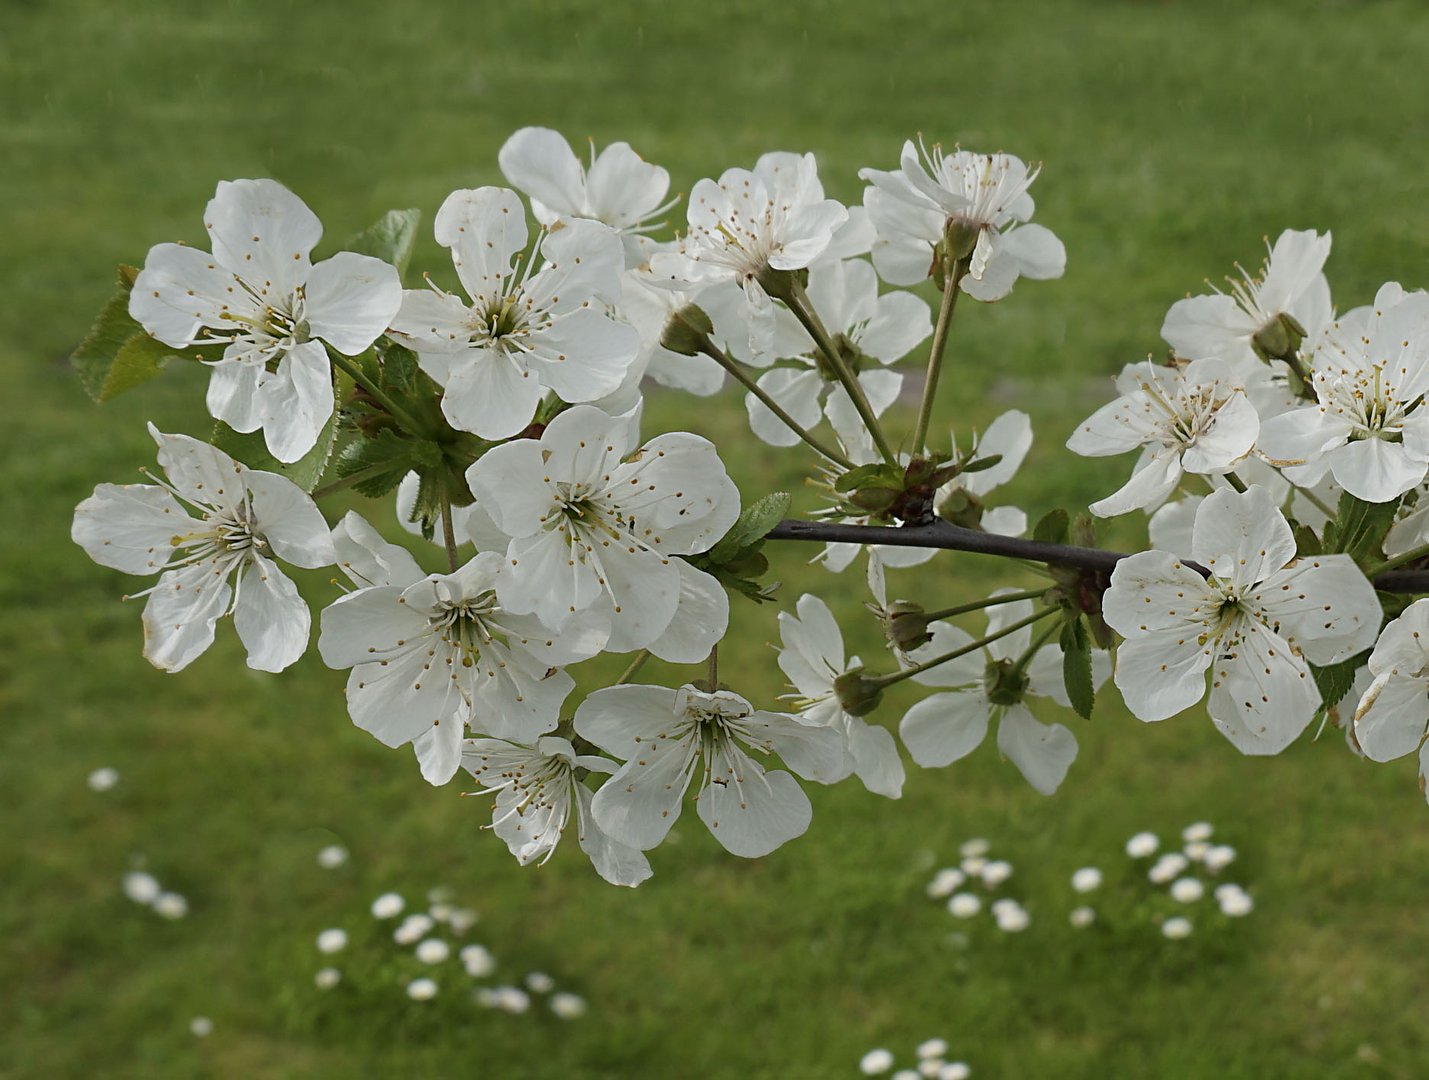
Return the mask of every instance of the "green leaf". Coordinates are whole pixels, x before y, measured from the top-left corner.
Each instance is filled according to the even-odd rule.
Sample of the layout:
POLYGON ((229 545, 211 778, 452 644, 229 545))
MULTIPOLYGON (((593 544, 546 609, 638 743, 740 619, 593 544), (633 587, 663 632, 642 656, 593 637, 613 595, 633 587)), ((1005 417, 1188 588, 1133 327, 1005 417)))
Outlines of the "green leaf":
POLYGON ((133 278, 138 274, 133 267, 120 266, 120 288, 103 306, 89 332, 71 356, 71 361, 86 391, 96 403, 102 403, 157 376, 171 358, 197 358, 196 349, 174 349, 149 336, 127 311, 133 278))
POLYGON ((420 211, 414 208, 403 210, 391 210, 371 226, 351 238, 345 246, 345 250, 374 257, 393 265, 400 274, 405 273, 415 245, 420 217, 420 211))
POLYGON ((1066 544, 1069 533, 1070 525, 1068 512, 1064 509, 1057 508, 1047 513, 1035 524, 1033 532, 1033 540, 1046 543, 1066 544))
POLYGON ((1321 693, 1323 710, 1333 708, 1347 695, 1352 687, 1357 671, 1367 660, 1370 650, 1366 650, 1356 656, 1336 664, 1322 667, 1309 663, 1312 676, 1321 693))
POLYGON ((420 370, 415 352, 387 338, 379 339, 377 350, 382 362, 381 382, 385 388, 409 395, 416 392, 419 386, 420 370))
POLYGON ((1064 625, 1059 639, 1063 650, 1063 671, 1064 683, 1072 708, 1084 719, 1091 719, 1095 696, 1092 674, 1092 660, 1089 636, 1082 621, 1079 619, 1064 625))
POLYGON ((865 486, 876 485, 901 490, 904 477, 902 470, 896 470, 886 464, 874 463, 857 467, 842 474, 835 482, 835 490, 842 493, 856 490, 865 486))
POLYGON ((391 429, 382 429, 374 436, 354 439, 342 448, 333 463, 333 474, 338 480, 364 473, 364 478, 352 485, 355 491, 367 497, 381 497, 395 488, 409 471, 421 464, 434 465, 440 463, 440 449, 429 443, 420 443, 403 437, 391 429), (436 462, 430 460, 435 451, 436 462))
POLYGON ((336 442, 338 414, 335 408, 320 433, 316 445, 298 461, 291 463, 279 462, 267 449, 261 429, 250 433, 239 433, 221 421, 217 422, 211 441, 213 445, 252 469, 276 473, 286 477, 307 493, 316 487, 326 468, 336 442))
POLYGON ((756 544, 787 516, 791 500, 790 493, 776 492, 763 497, 744 509, 739 518, 729 531, 708 553, 710 560, 718 565, 729 562, 745 554, 745 550, 756 544))

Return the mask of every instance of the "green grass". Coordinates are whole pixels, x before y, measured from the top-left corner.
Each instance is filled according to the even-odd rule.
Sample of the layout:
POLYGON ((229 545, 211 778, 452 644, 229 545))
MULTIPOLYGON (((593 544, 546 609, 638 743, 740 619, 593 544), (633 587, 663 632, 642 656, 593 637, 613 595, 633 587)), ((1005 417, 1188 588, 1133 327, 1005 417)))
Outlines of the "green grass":
MULTIPOLYGON (((201 240, 201 209, 219 178, 272 175, 295 187, 325 220, 333 243, 393 205, 433 210, 451 188, 499 181, 495 151, 516 126, 540 122, 602 143, 623 138, 671 170, 677 188, 773 148, 816 150, 830 193, 856 202, 858 166, 889 167, 911 133, 1045 160, 1037 212, 1070 251, 1065 280, 1021 285, 1007 303, 960 310, 936 428, 972 429, 1013 404, 1032 412, 1039 440, 1013 495, 1030 512, 1084 504, 1117 486, 1130 462, 1073 462, 1059 444, 1106 397, 1109 373, 1154 348, 1165 307, 1287 227, 1333 229, 1330 276, 1340 308, 1366 302, 1384 279, 1422 285, 1429 246, 1429 139, 1421 91, 1429 21, 1417 3, 724 4, 584 3, 373 5, 14 3, 0 9, 0 182, 4 484, 0 484, 0 810, 0 1073, 17 1076, 846 1076, 875 1044, 900 1052, 937 1033, 982 1076, 1415 1076, 1424 1074, 1429 820, 1409 768, 1360 765, 1330 735, 1266 762, 1242 759, 1195 713, 1152 727, 1103 702, 1094 721, 1073 723, 1083 749, 1061 793, 1042 800, 987 746, 953 769, 914 773, 898 804, 846 786, 815 790, 810 834, 757 863, 725 856, 690 814, 639 891, 606 888, 572 849, 525 871, 482 829, 486 805, 421 783, 409 754, 388 752, 346 720, 336 674, 311 655, 280 679, 248 673, 231 633, 182 676, 164 677, 141 661, 138 609, 116 599, 131 583, 90 563, 66 536, 71 509, 99 481, 124 481, 153 456, 142 421, 202 434, 202 377, 187 371, 97 411, 63 362, 110 288, 112 269, 163 239, 201 240), (445 884, 482 910, 477 930, 512 978, 539 967, 592 1002, 582 1022, 490 1015, 446 995, 425 1008, 351 984, 326 997, 311 990, 317 930, 345 923, 358 937, 372 896, 394 887, 412 896, 445 884), (1171 946, 1147 929, 1066 930, 1067 875, 1089 861, 1114 870, 1125 837, 1144 827, 1166 834, 1206 817, 1242 852, 1230 876, 1251 884, 1259 907, 1245 922, 1171 946), (957 924, 921 894, 924 881, 970 835, 994 837, 1035 920, 1020 938, 957 924), (136 855, 193 903, 189 919, 168 925, 122 898, 117 881, 136 855), (336 837, 354 851, 349 868, 320 872, 312 856, 336 837), (124 779, 108 796, 86 791, 85 773, 111 763, 124 779), (214 1017, 211 1039, 187 1034, 195 1014, 214 1017)), ((755 444, 732 396, 717 409, 658 394, 647 430, 678 426, 715 436, 747 496, 799 482, 805 459, 755 444)), ((772 613, 740 604, 723 666, 741 690, 766 703, 779 691, 772 613)), ((807 587, 841 598, 857 649, 876 655, 854 574, 837 582, 792 550, 778 552, 790 600, 807 587)), ((949 555, 901 587, 951 603, 977 595, 1003 567, 949 555)), ((426 231, 413 268, 449 269, 426 231)), ((304 585, 315 604, 333 593, 316 573, 304 585)), ((1117 542, 1138 543, 1134 520, 1112 530, 1117 542)))

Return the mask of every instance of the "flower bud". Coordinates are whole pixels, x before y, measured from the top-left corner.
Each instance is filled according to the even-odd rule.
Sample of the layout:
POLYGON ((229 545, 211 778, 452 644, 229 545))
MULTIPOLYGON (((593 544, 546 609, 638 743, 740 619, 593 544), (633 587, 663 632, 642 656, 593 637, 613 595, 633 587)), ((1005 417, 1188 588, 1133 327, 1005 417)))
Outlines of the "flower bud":
POLYGON ((713 328, 712 321, 706 312, 697 305, 692 303, 685 305, 670 315, 661 334, 660 343, 663 348, 680 355, 691 356, 699 354, 713 328))
POLYGON ((945 242, 947 257, 956 261, 965 260, 972 255, 982 230, 983 226, 976 222, 965 221, 959 218, 954 218, 949 220, 945 230, 945 242))
POLYGON ((957 487, 937 505, 937 515, 952 524, 969 529, 980 529, 984 506, 978 498, 963 488, 957 487))
POLYGON ((929 621, 921 605, 909 601, 899 600, 889 605, 886 623, 886 634, 889 641, 899 651, 908 652, 928 643, 931 639, 928 629, 929 621))
POLYGON ((1306 335, 1304 327, 1290 314, 1282 313, 1279 317, 1262 328, 1252 337, 1252 348, 1264 360, 1276 359, 1289 360, 1297 354, 1300 345, 1306 335))
POLYGON ((851 715, 861 717, 873 711, 881 701, 882 689, 864 676, 861 670, 854 670, 841 675, 833 681, 834 690, 842 708, 851 715))
POLYGON ((1006 706, 1017 704, 1023 700, 1029 685, 1029 680, 1025 671, 1011 660, 990 661, 985 669, 984 684, 987 688, 987 697, 992 704, 1006 706))

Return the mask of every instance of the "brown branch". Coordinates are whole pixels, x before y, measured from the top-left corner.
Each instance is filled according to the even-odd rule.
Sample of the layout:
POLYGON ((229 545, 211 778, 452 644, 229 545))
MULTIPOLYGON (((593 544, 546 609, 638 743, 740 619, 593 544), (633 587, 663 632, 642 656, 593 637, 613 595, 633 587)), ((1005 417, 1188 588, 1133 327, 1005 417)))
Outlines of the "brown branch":
MULTIPOLYGON (((954 550, 1034 561, 1044 564, 1110 572, 1127 553, 1009 537, 956 526, 941 520, 924 525, 892 526, 873 526, 787 520, 780 523, 767 535, 767 539, 815 542, 837 542, 954 550)), ((1429 570, 1392 570, 1379 575, 1374 580, 1375 587, 1383 592, 1400 593, 1429 592, 1429 570)), ((1210 572, 1198 563, 1183 558, 1182 564, 1206 577, 1210 572)))

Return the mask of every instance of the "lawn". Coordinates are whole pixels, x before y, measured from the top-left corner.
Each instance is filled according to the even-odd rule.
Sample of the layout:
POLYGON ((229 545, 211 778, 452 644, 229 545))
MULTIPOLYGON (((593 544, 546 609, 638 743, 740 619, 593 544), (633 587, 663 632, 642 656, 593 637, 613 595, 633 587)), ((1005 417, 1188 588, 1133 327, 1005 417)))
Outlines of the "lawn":
MULTIPOLYGON (((1028 2, 993 5, 835 2, 692 4, 562 2, 381 4, 13 2, 0 9, 0 175, 4 485, 0 485, 0 809, 0 1075, 210 1076, 831 1077, 855 1075, 864 1051, 945 1037, 978 1077, 1419 1077, 1429 1070, 1429 816, 1409 767, 1363 765, 1331 731, 1266 762, 1240 758, 1199 712, 1144 726, 1108 697, 1076 730, 1082 751, 1059 794, 1044 800, 988 745, 950 770, 913 771, 901 802, 884 801, 851 784, 810 790, 816 813, 808 835, 753 863, 724 854, 690 812, 638 891, 607 887, 568 843, 547 866, 522 869, 487 831, 488 803, 423 783, 408 752, 388 752, 346 718, 338 674, 311 653, 281 677, 248 672, 232 632, 178 677, 145 664, 133 582, 93 564, 67 539, 72 508, 100 481, 128 482, 153 456, 143 423, 204 435, 203 373, 184 369, 101 408, 90 403, 66 362, 124 263, 163 240, 202 241, 201 211, 219 178, 274 176, 298 191, 325 221, 331 245, 396 205, 432 213, 452 188, 501 182, 495 151, 516 127, 537 122, 602 144, 622 138, 670 170, 676 191, 769 149, 814 150, 830 195, 860 201, 859 167, 889 168, 911 134, 1044 161, 1036 216, 1067 243, 1065 279, 1021 284, 1006 302, 960 309, 935 427, 970 432, 1013 405, 1032 414, 1038 442, 1010 496, 1034 518, 1057 504, 1076 509, 1120 486, 1130 462, 1075 460, 1060 447, 1075 423, 1108 398, 1111 374, 1156 348, 1164 309, 1289 227, 1333 230, 1330 278, 1340 310, 1367 302, 1383 280, 1429 285, 1429 125, 1423 71, 1429 20, 1419 3, 1028 2), (483 1011, 455 991, 418 1004, 401 995, 402 966, 366 908, 387 889, 416 902, 438 885, 481 912, 468 938, 489 946, 506 981, 540 969, 590 1002, 582 1020, 483 1011), (1170 943, 1152 921, 1168 912, 1121 852, 1127 836, 1148 828, 1167 838, 1202 818, 1240 852, 1231 872, 1255 894, 1255 913, 1170 943), (1022 935, 955 920, 922 890, 972 836, 991 837, 1034 921, 1022 935), (120 878, 141 864, 190 900, 189 916, 169 923, 124 898, 120 878), (1081 933, 1067 926, 1071 871, 1090 863, 1107 871, 1105 919, 1081 933), (313 987, 316 933, 332 925, 351 933, 349 978, 326 995, 313 987), (317 849, 340 841, 353 855, 338 871, 316 866, 317 849), (120 770, 112 792, 89 792, 84 778, 101 765, 120 770), (215 1023, 203 1040, 188 1029, 199 1014, 215 1023)), ((714 438, 747 499, 783 487, 812 509, 802 451, 771 453, 749 434, 737 395, 709 404, 663 391, 649 396, 646 432, 686 429, 714 438)), ((736 600, 724 678, 766 706, 781 692, 773 611, 736 600)), ((793 546, 773 552, 786 606, 808 588, 839 604, 854 651, 878 655, 857 571, 836 579, 793 546)), ((956 604, 1015 574, 975 556, 950 554, 895 580, 894 591, 956 604)), ((412 270, 450 270, 425 225, 412 270)), ((396 537, 390 509, 350 497, 324 507, 358 506, 396 537)), ((1135 515, 1109 529, 1108 543, 1144 543, 1135 515)), ((337 595, 318 571, 301 580, 314 605, 337 595)), ((583 679, 588 690, 620 671, 615 661, 583 679)))

